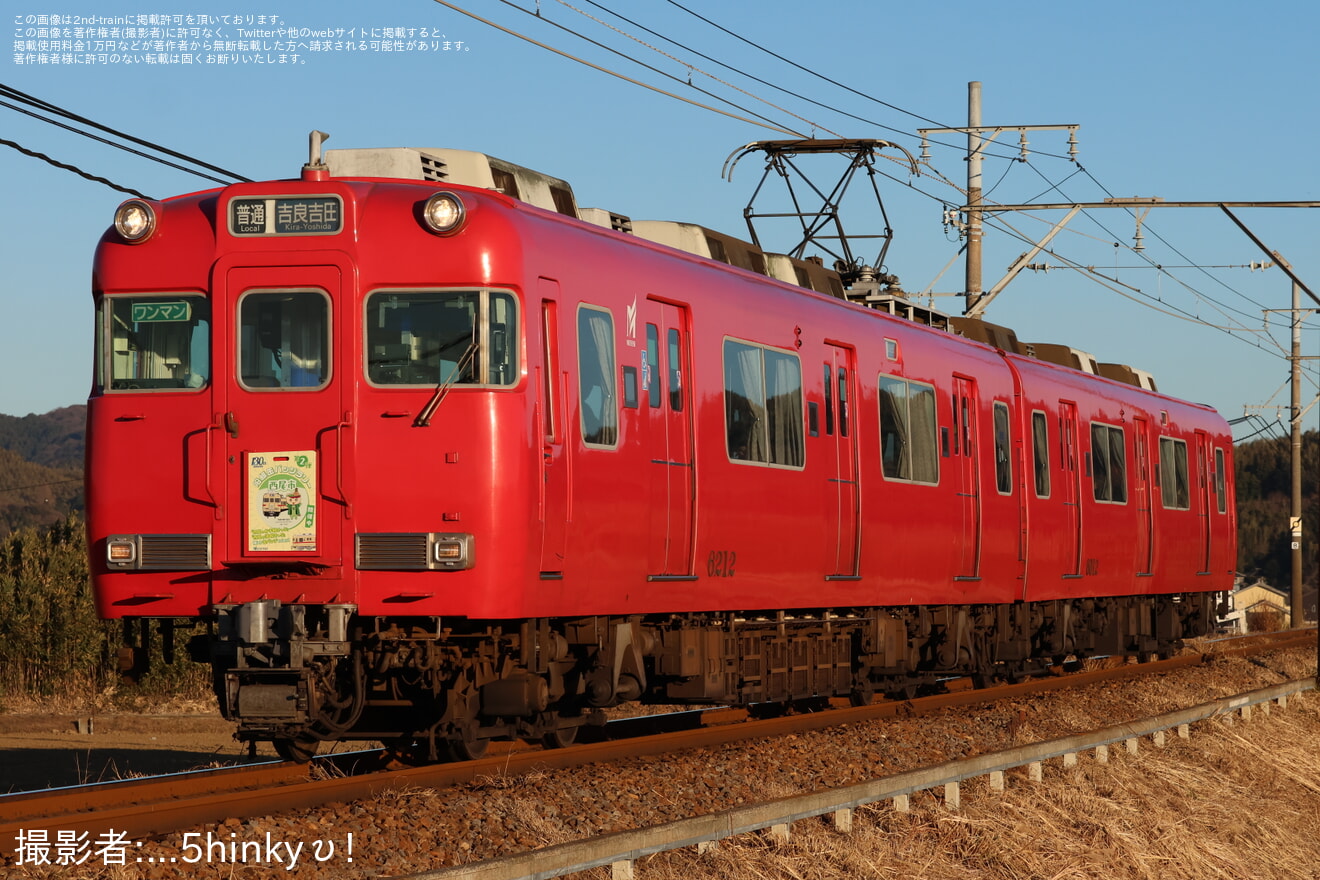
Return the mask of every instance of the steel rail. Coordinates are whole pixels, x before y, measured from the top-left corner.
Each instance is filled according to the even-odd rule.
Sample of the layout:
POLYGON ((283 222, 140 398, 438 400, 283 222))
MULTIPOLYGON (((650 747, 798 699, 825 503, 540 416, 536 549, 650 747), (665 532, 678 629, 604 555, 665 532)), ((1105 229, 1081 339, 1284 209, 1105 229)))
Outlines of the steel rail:
MULTIPOLYGON (((514 751, 467 762, 416 767, 310 781, 305 768, 283 763, 255 769, 258 775, 269 780, 256 790, 247 784, 216 792, 214 780, 226 778, 223 773, 189 774, 211 780, 206 791, 188 793, 171 777, 135 780, 102 788, 119 792, 117 802, 94 800, 96 786, 0 797, 0 856, 16 851, 20 831, 35 829, 58 830, 95 836, 111 829, 135 841, 237 817, 268 815, 372 797, 387 790, 411 787, 442 788, 489 777, 512 776, 536 770, 561 769, 801 732, 892 717, 929 714, 949 708, 991 703, 1030 694, 1215 662, 1219 657, 1314 645, 1314 635, 1304 630, 1253 638, 1250 643, 1230 648, 1220 643, 1213 652, 1189 654, 1170 659, 1074 673, 979 690, 967 688, 953 693, 760 720, 749 720, 745 710, 718 709, 704 713, 705 726, 656 734, 652 733, 553 750, 514 751), (136 792, 131 804, 122 795, 126 792, 136 792)), ((663 714, 610 723, 612 735, 627 736, 626 727, 643 730, 665 723, 663 714)), ((252 773, 254 768, 233 768, 233 779, 242 779, 241 769, 252 773)))

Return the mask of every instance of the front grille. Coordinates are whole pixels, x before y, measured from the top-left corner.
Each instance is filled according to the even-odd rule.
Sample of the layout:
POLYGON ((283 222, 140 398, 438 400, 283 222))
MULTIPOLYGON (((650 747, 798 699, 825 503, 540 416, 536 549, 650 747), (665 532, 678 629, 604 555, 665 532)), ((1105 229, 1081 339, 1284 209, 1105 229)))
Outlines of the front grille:
POLYGON ((140 535, 140 570, 192 571, 211 569, 211 534, 184 535, 174 534, 158 535, 140 535))
POLYGON ((427 533, 373 533, 356 535, 356 567, 361 570, 428 570, 428 547, 429 537, 427 533))

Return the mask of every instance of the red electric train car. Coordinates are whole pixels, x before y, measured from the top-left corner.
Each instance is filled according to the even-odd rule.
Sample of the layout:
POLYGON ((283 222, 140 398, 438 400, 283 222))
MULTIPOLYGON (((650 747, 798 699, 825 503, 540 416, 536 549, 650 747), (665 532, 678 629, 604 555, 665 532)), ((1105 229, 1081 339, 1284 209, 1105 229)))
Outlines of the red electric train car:
POLYGON ((836 275, 694 227, 650 223, 648 241, 605 212, 577 209, 569 185, 478 154, 433 150, 330 151, 322 162, 318 145, 299 179, 245 183, 157 202, 127 201, 97 248, 93 284, 97 318, 95 376, 88 417, 88 534, 99 614, 126 621, 127 658, 142 658, 149 635, 183 621, 208 623, 192 654, 212 666, 219 706, 245 740, 273 740, 283 755, 305 758, 322 740, 381 739, 426 757, 478 755, 493 737, 524 737, 560 746, 619 701, 782 703, 842 694, 906 693, 950 674, 1011 678, 1089 654, 1159 654, 1208 629, 1235 562, 1231 434, 1212 409, 850 302, 836 275))

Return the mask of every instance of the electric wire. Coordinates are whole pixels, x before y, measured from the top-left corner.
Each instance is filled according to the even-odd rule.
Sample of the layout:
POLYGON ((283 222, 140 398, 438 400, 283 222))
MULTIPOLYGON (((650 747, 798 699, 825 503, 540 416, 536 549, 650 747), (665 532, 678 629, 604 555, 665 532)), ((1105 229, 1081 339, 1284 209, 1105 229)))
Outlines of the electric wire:
POLYGON ((140 198, 150 200, 151 197, 136 190, 115 183, 105 178, 91 174, 75 166, 58 161, 44 154, 26 148, 12 141, 5 139, 0 139, 0 143, 13 149, 27 156, 41 160, 55 167, 72 172, 90 181, 102 184, 117 191, 140 198))
MULTIPOLYGON (((106 133, 162 154, 178 159, 242 182, 250 182, 250 179, 231 171, 104 125, 0 82, 0 95, 33 108, 106 133)), ((3 104, 10 108, 98 141, 189 173, 223 184, 230 183, 207 175, 128 148, 30 112, 21 110, 9 104, 3 104)))
MULTIPOLYGON (((594 0, 583 0, 591 5, 621 20, 689 53, 760 84, 818 107, 859 122, 906 137, 917 139, 915 133, 855 114, 836 106, 817 100, 754 75, 701 52, 682 42, 660 33, 594 0)), ((932 139, 930 143, 951 147, 955 145, 932 139)), ((1012 158, 1006 155, 987 153, 1002 158, 1012 158)), ((618 30, 633 40, 637 38, 618 30)), ((686 66, 686 62, 675 59, 686 66)))
MULTIPOLYGON (((942 128, 957 128, 942 123, 860 91, 768 49, 673 0, 665 0, 671 5, 736 39, 797 69, 862 98, 918 120, 942 128)), ((1041 155, 1057 158, 1071 160, 1069 156, 1036 151, 1041 155)), ((885 126, 880 126, 889 130, 913 136, 907 132, 885 126)), ((999 154, 998 158, 1016 158, 999 154)), ((998 155, 986 151, 983 155, 998 155)))
MULTIPOLYGON (((1230 291, 1245 299, 1253 305, 1261 309, 1265 308, 1265 306, 1237 290, 1224 284, 1221 279, 1217 279, 1207 273, 1208 277, 1225 287, 1230 291)), ((1152 235, 1181 257, 1191 262, 1179 249, 1171 244, 1156 231, 1143 225, 1152 235)), ((1083 171, 1108 197, 1113 198, 1112 193, 1092 174, 1083 167, 1083 171)))
POLYGON ((46 123, 71 132, 142 158, 157 162, 185 173, 192 174, 223 185, 229 182, 176 163, 160 158, 91 133, 83 131, 64 123, 51 119, 1 100, 0 107, 4 107, 46 123))
MULTIPOLYGON (((432 0, 443 6, 502 32, 593 69, 654 92, 730 118, 799 138, 805 137, 801 133, 778 125, 763 117, 758 121, 707 105, 632 78, 561 50, 468 11, 446 0, 432 0)), ((541 17, 506 0, 499 0, 507 5, 571 33, 570 29, 541 17)), ((679 78, 639 62, 633 62, 659 73, 667 78, 682 82, 679 78)), ((717 96, 710 96, 731 106, 738 106, 717 96)), ((760 115, 739 107, 741 111, 756 117, 760 115)), ((615 50, 600 46, 615 54, 623 55, 615 50)), ((711 95, 705 90, 692 86, 696 90, 711 95)), ((580 37, 599 46, 588 38, 580 37)))
POLYGON ((757 96, 741 88, 636 37, 573 5, 565 0, 555 0, 561 5, 639 44, 688 69, 689 73, 689 85, 692 72, 709 78, 722 85, 735 90, 748 97, 766 104, 774 109, 787 114, 811 126, 814 132, 818 129, 834 135, 839 138, 844 138, 842 134, 829 129, 823 125, 757 96))
POLYGON ((71 483, 79 483, 83 482, 83 478, 74 478, 26 485, 22 486, 0 487, 0 493, 13 492, 36 488, 40 488, 71 483))

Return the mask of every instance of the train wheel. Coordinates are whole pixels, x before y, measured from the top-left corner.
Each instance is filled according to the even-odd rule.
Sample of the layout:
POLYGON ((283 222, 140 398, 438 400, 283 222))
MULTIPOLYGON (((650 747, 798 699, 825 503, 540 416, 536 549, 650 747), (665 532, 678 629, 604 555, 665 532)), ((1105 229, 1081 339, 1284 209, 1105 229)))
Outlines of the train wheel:
POLYGON ((488 749, 490 740, 476 736, 474 724, 463 728, 445 742, 451 759, 451 760, 462 761, 479 759, 484 756, 488 749))
POLYGON ((281 738, 273 740, 273 745, 278 755, 285 760, 300 763, 307 763, 317 752, 321 741, 310 737, 295 737, 293 738, 281 738))
POLYGON ((576 741, 579 728, 575 726, 561 727, 546 733, 541 737, 541 742, 544 747, 551 749, 564 748, 571 745, 576 741))
POLYGON ((855 707, 869 706, 873 702, 875 694, 873 686, 868 681, 863 684, 855 686, 849 693, 848 697, 851 705, 855 707))

